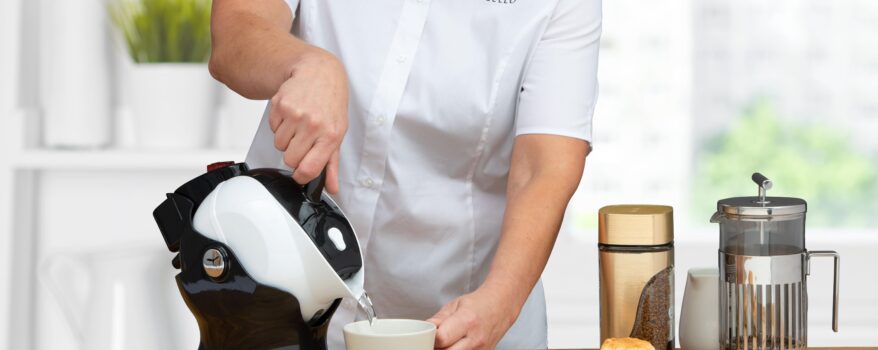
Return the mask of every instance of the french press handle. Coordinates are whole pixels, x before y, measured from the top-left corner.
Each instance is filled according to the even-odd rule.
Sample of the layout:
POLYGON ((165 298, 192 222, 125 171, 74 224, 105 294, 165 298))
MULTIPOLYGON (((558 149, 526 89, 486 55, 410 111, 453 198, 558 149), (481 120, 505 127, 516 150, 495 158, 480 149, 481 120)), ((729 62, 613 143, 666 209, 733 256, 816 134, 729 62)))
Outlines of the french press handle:
POLYGON ((840 261, 840 255, 834 251, 809 251, 807 254, 807 274, 810 275, 810 265, 812 257, 833 257, 834 261, 833 305, 832 324, 832 328, 834 332, 838 332, 839 287, 840 261))

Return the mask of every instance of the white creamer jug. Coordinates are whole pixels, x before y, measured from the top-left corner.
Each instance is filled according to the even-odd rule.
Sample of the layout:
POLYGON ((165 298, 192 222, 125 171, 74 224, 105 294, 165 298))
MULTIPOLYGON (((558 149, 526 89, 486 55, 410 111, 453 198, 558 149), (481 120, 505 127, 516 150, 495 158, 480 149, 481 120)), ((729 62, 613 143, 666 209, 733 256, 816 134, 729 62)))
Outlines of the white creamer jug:
POLYGON ((718 286, 719 280, 717 268, 693 268, 688 271, 680 318, 679 339, 681 349, 706 350, 719 349, 718 314, 718 286))

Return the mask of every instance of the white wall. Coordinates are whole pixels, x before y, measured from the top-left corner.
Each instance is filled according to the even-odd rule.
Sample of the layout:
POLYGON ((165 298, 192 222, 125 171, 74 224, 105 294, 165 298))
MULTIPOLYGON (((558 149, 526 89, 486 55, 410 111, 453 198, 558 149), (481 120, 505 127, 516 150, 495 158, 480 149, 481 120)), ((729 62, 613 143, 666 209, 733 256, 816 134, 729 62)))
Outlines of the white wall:
MULTIPOLYGON (((18 0, 7 0, 0 2, 0 53, 0 86, 0 120, 9 120, 15 104, 18 75, 18 57, 20 9, 20 4, 18 0)), ((0 315, 10 315, 11 300, 10 295, 9 279, 12 269, 12 222, 11 218, 13 202, 9 196, 13 186, 13 180, 12 171, 8 169, 0 169, 0 315)), ((0 124, 0 161, 5 161, 10 156, 10 152, 13 146, 9 142, 11 135, 14 131, 9 129, 12 125, 8 123, 0 124)), ((4 346, 2 339, 9 339, 10 317, 0 317, 0 346, 4 346)))

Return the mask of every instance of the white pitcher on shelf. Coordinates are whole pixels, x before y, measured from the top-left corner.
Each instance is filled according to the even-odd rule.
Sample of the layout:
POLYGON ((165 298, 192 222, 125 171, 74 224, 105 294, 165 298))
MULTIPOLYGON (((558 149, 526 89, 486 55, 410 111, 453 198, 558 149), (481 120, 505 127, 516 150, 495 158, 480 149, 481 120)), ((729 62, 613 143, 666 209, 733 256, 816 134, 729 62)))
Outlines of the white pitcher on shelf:
POLYGON ((24 31, 37 31, 39 55, 36 60, 38 69, 37 80, 39 102, 42 115, 43 146, 57 148, 93 149, 108 146, 111 141, 110 128, 112 124, 111 115, 113 92, 111 85, 112 70, 106 12, 104 2, 92 0, 86 1, 42 0, 36 2, 38 16, 34 16, 36 23, 27 23, 24 31))
POLYGON ((119 350, 195 348, 198 342, 198 329, 178 297, 167 252, 155 250, 132 249, 76 254, 59 254, 46 259, 40 266, 40 279, 50 290, 57 300, 63 313, 79 342, 80 349, 99 350, 119 350))

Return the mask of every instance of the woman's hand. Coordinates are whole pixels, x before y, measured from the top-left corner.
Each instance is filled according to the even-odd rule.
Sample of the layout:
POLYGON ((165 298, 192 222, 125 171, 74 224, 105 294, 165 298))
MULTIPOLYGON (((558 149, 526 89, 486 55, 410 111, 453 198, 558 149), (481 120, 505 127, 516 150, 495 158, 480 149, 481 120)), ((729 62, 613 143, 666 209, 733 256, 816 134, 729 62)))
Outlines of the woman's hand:
POLYGON ((435 349, 462 350, 471 350, 494 349, 518 317, 520 305, 502 292, 483 286, 474 292, 460 297, 445 305, 438 313, 427 321, 437 325, 435 349))
POLYGON ((211 14, 212 51, 208 68, 214 77, 241 95, 251 99, 271 100, 269 124, 275 136, 275 145, 283 154, 284 163, 295 169, 293 179, 302 184, 309 182, 327 169, 326 190, 331 193, 338 192, 338 150, 347 127, 348 81, 342 64, 328 52, 305 42, 289 33, 294 17, 289 6, 282 0, 214 0, 211 14))
POLYGON ((320 175, 324 168, 327 170, 326 185, 327 191, 334 194, 338 192, 338 178, 339 148, 348 125, 348 80, 342 64, 328 52, 315 48, 313 52, 301 56, 294 65, 290 75, 271 99, 271 109, 269 115, 269 124, 275 135, 275 147, 284 153, 283 159, 286 165, 294 169, 293 177, 299 184, 305 184, 320 175))

